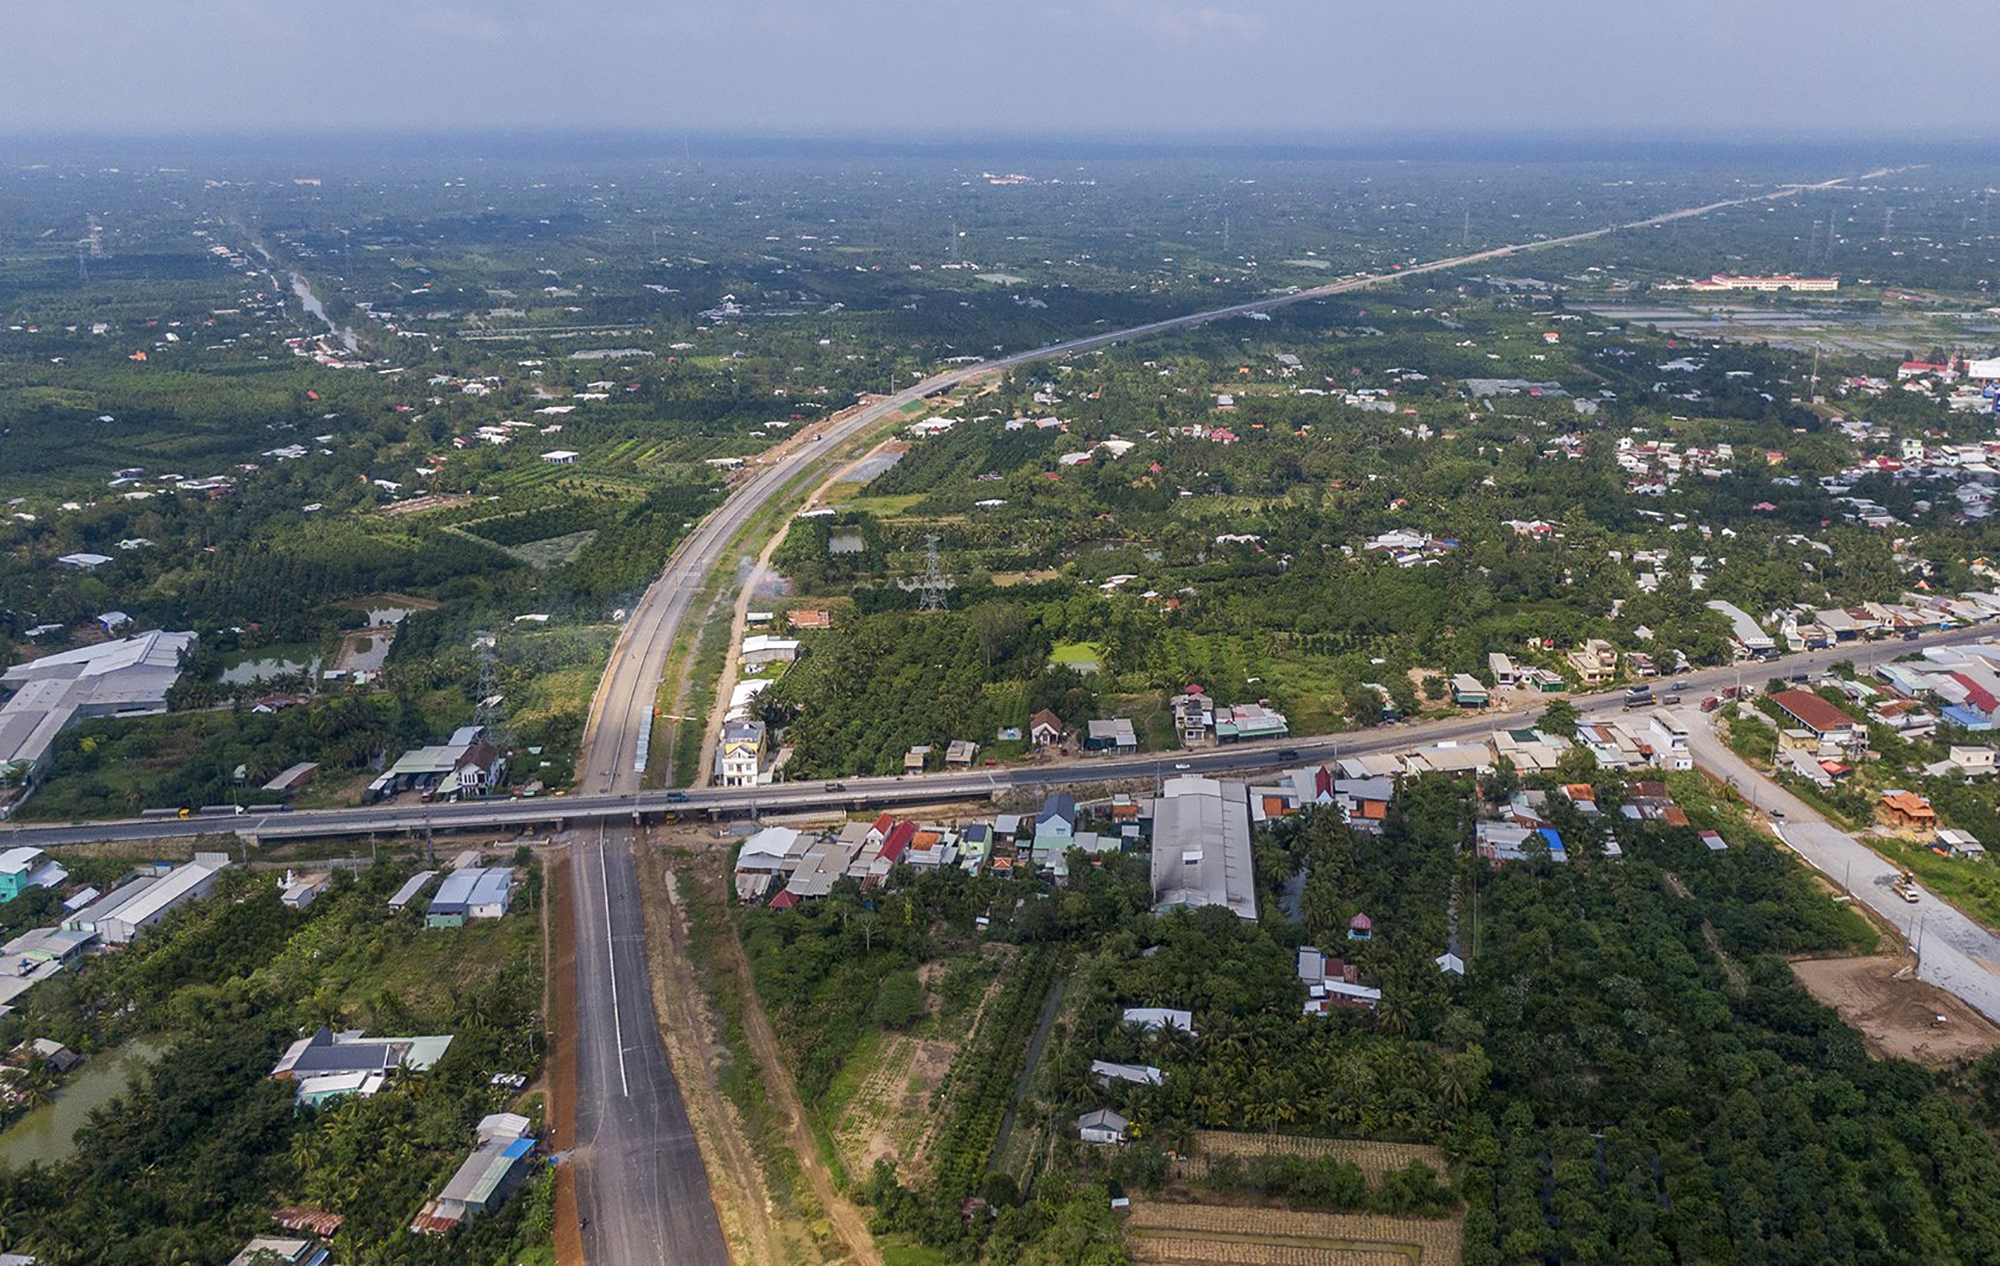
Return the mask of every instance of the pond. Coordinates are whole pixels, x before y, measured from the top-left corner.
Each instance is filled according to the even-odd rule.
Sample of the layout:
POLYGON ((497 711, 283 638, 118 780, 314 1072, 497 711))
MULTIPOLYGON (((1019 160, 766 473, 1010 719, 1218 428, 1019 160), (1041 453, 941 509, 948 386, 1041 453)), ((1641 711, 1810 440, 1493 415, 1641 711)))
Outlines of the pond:
POLYGON ((49 1100, 36 1107, 0 1135, 0 1163, 17 1168, 33 1162, 53 1164, 68 1158, 75 1150, 74 1133, 85 1124, 90 1114, 124 1092, 138 1074, 162 1053, 163 1048, 148 1038, 133 1039, 114 1051, 91 1056, 80 1071, 62 1083, 49 1100))
POLYGON ((859 554, 865 550, 864 536, 858 532, 836 532, 829 537, 828 550, 830 555, 859 554))
POLYGON ((219 680, 226 684, 248 684, 262 680, 271 680, 299 674, 317 675, 321 660, 303 645, 295 647, 271 647, 244 657, 228 656, 219 680))

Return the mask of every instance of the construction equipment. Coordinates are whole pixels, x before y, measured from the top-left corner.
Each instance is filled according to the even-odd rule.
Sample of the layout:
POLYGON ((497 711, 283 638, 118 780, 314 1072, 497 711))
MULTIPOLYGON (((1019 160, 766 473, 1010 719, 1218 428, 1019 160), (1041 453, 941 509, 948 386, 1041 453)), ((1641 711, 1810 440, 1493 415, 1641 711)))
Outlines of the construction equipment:
POLYGON ((1914 874, 1905 866, 1891 885, 1893 891, 1907 903, 1917 903, 1920 899, 1914 874))

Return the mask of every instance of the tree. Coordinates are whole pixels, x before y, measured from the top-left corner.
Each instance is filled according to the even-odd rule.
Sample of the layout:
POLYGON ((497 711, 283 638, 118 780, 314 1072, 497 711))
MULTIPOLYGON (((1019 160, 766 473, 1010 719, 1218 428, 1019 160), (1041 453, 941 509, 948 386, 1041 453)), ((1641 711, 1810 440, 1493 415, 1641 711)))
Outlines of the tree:
POLYGON ((882 982, 871 1008, 871 1016, 876 1024, 889 1030, 900 1030, 906 1028, 924 1013, 924 1008, 921 983, 913 969, 893 973, 882 982))
POLYGON ((1536 724, 1537 728, 1548 734, 1574 739, 1580 714, 1574 704, 1566 699, 1557 699, 1548 704, 1536 724))

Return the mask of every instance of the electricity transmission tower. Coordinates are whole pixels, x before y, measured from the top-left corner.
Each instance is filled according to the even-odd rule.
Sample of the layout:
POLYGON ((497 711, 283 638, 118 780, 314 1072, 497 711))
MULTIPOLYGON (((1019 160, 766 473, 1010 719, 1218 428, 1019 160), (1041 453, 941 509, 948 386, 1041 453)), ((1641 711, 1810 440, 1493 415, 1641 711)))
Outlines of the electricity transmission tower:
POLYGON ((918 608, 920 612, 942 611, 946 608, 947 591, 951 583, 942 570, 938 546, 940 538, 936 533, 926 537, 926 569, 919 586, 920 595, 918 608))

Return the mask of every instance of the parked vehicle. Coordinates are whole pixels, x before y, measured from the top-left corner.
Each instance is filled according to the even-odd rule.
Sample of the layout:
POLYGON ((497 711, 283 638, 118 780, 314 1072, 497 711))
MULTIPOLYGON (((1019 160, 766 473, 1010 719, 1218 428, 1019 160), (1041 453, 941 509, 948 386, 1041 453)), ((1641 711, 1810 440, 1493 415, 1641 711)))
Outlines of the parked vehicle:
POLYGON ((1715 712, 1721 705, 1722 701, 1719 696, 1712 695, 1703 699, 1700 705, 1701 712, 1715 712))

